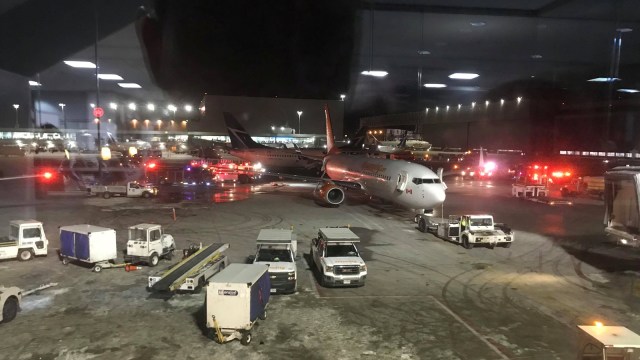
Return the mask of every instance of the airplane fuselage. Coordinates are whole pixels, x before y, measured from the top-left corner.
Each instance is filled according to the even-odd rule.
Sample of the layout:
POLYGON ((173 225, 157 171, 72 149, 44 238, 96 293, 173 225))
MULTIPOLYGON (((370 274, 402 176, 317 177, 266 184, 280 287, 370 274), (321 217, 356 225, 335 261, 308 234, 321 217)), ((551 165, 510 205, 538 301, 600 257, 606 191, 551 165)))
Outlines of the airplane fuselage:
POLYGON ((267 170, 292 168, 307 169, 320 166, 321 162, 318 160, 314 160, 307 157, 302 153, 294 149, 258 148, 251 148, 249 149, 234 149, 230 150, 231 154, 245 161, 249 161, 253 163, 259 163, 267 170))
POLYGON ((361 184, 367 193, 410 209, 431 209, 443 203, 445 199, 445 186, 437 175, 427 167, 406 161, 375 158, 357 155, 335 154, 325 157, 325 170, 331 179, 335 180, 355 182, 361 184))

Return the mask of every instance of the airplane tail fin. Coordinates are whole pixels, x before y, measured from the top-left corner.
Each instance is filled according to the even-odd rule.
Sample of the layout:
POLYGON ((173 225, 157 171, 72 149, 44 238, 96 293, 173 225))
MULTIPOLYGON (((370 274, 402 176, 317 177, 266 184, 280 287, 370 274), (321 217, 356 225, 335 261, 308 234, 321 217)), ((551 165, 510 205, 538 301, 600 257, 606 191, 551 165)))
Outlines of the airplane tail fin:
POLYGON ((400 148, 406 148, 407 140, 408 135, 406 131, 397 147, 400 148))
POLYGON ((335 145, 334 137, 331 120, 329 112, 329 108, 327 104, 325 104, 324 107, 326 122, 327 144, 327 154, 335 154, 339 152, 339 149, 335 145))
POLYGON ((479 160, 478 168, 484 168, 484 156, 482 147, 480 147, 479 160))
POLYGON ((341 147, 341 149, 348 150, 362 150, 365 146, 367 135, 366 130, 367 132, 367 127, 361 127, 354 136, 351 142, 347 145, 341 147))
POLYGON ((223 114, 231 142, 232 148, 237 149, 260 148, 264 148, 265 146, 255 142, 244 128, 231 113, 225 112, 223 114))

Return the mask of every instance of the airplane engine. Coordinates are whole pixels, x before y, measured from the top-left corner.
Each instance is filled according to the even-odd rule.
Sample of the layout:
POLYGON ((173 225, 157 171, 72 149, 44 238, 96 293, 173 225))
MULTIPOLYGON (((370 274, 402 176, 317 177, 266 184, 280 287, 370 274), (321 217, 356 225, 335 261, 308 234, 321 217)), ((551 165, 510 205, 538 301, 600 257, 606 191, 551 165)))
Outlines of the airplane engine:
POLYGON ((336 185, 330 182, 324 182, 321 186, 314 191, 314 195, 317 201, 322 205, 338 206, 345 200, 345 195, 343 189, 336 185))

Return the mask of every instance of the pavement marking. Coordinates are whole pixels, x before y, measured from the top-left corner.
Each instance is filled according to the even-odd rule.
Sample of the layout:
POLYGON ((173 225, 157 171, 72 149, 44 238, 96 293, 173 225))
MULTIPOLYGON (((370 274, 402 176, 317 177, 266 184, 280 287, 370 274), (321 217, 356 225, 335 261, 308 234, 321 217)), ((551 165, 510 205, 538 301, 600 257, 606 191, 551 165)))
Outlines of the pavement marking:
POLYGON ((457 321, 464 326, 474 335, 488 346, 492 350, 502 359, 509 360, 509 357, 507 356, 491 343, 483 336, 467 323, 448 307, 434 297, 432 296, 428 296, 434 301, 443 309, 448 313, 457 321))

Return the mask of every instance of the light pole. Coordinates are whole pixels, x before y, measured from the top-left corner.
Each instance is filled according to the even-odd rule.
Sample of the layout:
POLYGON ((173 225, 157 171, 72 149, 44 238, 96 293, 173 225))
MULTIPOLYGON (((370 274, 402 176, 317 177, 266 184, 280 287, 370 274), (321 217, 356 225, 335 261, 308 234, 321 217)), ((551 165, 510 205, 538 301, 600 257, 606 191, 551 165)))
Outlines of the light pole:
POLYGON ((67 105, 63 103, 61 103, 57 104, 60 106, 62 112, 63 126, 66 131, 67 126, 66 125, 66 120, 64 108, 67 105))
POLYGON ((301 116, 303 112, 304 111, 297 111, 298 116, 299 120, 299 124, 298 133, 299 134, 301 133, 300 120, 301 116))
POLYGON ((19 104, 13 104, 13 106, 16 112, 16 119, 15 128, 19 128, 19 116, 18 114, 19 104))

